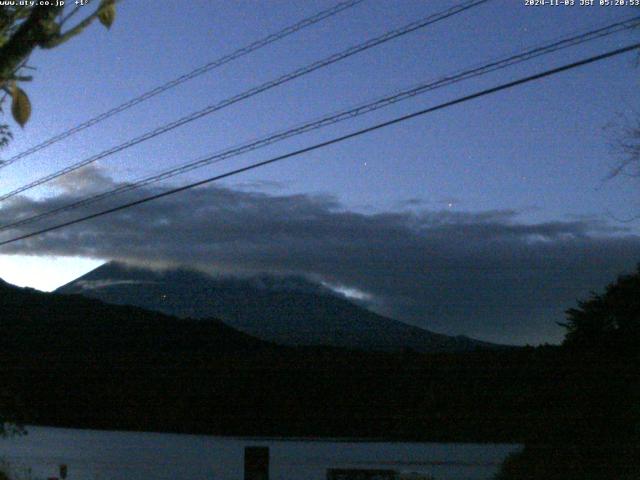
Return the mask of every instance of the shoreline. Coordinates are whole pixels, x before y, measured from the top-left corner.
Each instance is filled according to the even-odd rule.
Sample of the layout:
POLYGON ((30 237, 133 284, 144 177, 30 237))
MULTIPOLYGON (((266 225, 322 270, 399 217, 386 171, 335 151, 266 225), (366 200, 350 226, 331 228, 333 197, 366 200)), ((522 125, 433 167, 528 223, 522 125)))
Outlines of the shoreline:
MULTIPOLYGON (((298 442, 321 443, 358 443, 362 444, 369 443, 373 444, 382 443, 406 444, 471 445, 521 446, 525 445, 520 442, 462 441, 447 441, 404 439, 393 437, 333 437, 311 436, 265 436, 253 435, 249 436, 180 432, 155 430, 151 431, 81 427, 70 427, 54 425, 41 425, 30 424, 23 426, 28 437, 30 428, 39 428, 93 432, 100 432, 154 435, 174 435, 198 437, 210 437, 228 440, 242 440, 250 442, 298 442)), ((18 437, 26 435, 14 435, 18 437)))

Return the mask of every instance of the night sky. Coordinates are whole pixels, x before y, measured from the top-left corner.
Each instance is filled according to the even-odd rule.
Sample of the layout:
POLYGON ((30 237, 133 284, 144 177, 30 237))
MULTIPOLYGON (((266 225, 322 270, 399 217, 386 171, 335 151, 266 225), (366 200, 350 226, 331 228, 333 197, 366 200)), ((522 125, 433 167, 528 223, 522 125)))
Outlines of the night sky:
MULTIPOLYGON (((620 222, 640 213, 640 183, 627 177, 605 180, 619 158, 611 145, 638 113, 638 54, 631 53, 457 106, 206 187, 3 248, 0 258, 0 277, 17 284, 51 290, 107 260, 118 259, 153 265, 186 264, 213 272, 302 274, 335 287, 383 314, 440 332, 510 343, 559 342, 564 310, 640 262, 639 221, 620 222)), ((0 223, 39 212, 288 127, 430 80, 640 13, 632 7, 526 7, 523 0, 495 0, 254 97, 0 204, 0 223)), ((59 49, 33 54, 34 81, 24 85, 34 107, 32 119, 0 156, 6 158, 133 97, 335 3, 328 1, 256 1, 234 2, 203 0, 168 2, 137 0, 119 3, 116 21, 109 32, 97 24, 59 49)), ((183 116, 416 19, 452 7, 457 1, 367 0, 360 5, 185 84, 0 171, 0 188, 3 193, 183 116)), ((283 153, 507 81, 636 42, 640 37, 638 29, 558 52, 508 69, 431 92, 382 110, 172 179, 123 198, 132 199, 283 153)), ((0 241, 36 229, 34 225, 0 233, 0 241)), ((117 204, 122 198, 83 211, 117 204)), ((73 214, 36 225, 43 227, 73 214)))

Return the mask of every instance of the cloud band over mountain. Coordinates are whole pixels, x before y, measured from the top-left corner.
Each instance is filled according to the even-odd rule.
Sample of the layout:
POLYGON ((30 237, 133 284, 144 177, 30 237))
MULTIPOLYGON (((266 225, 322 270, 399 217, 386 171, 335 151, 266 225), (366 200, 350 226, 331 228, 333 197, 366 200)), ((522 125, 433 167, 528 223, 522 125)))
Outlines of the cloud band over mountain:
MULTIPOLYGON (((620 273, 631 270, 640 259, 640 236, 592 219, 525 224, 518 220, 518 213, 510 210, 473 213, 452 211, 401 211, 369 214, 347 209, 330 196, 272 194, 213 186, 198 188, 4 247, 1 253, 76 256, 158 265, 190 265, 204 270, 244 275, 259 273, 299 274, 346 291, 350 291, 380 313, 442 333, 467 335, 486 340, 513 343, 557 342, 562 338, 562 329, 554 323, 563 320, 563 311, 594 289, 600 289, 620 273)), ((58 185, 59 195, 38 200, 25 197, 14 198, 0 209, 0 225, 70 203, 91 192, 112 188, 117 184, 93 168, 58 185)), ((35 229, 36 225, 28 225, 2 233, 3 240, 35 229)), ((37 224, 38 228, 80 215, 76 211, 37 224)), ((129 199, 163 191, 158 186, 144 188, 129 199)), ((92 207, 94 211, 122 202, 124 196, 92 207)))

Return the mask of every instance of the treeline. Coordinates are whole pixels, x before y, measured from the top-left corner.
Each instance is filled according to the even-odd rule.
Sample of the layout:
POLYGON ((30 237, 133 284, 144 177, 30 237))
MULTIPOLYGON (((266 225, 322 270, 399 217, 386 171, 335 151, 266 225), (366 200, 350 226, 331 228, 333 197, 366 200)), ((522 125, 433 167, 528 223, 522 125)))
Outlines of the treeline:
POLYGON ((319 348, 282 348, 246 336, 214 321, 180 320, 136 308, 111 306, 81 297, 46 294, 4 286, 1 292, 0 376, 14 408, 24 422, 56 426, 240 435, 362 437, 432 441, 549 443, 549 439, 571 441, 577 437, 626 438, 634 433, 637 412, 633 403, 639 370, 628 359, 556 347, 510 349, 458 354, 378 354, 319 348))
POLYGON ((567 380, 578 384, 562 383, 557 384, 559 395, 557 402, 565 404, 574 413, 564 418, 560 417, 553 428, 546 422, 536 428, 535 433, 527 442, 522 452, 512 455, 505 461, 496 480, 640 480, 640 264, 635 273, 620 276, 600 294, 592 293, 589 299, 578 301, 577 307, 567 310, 565 327, 567 331, 562 350, 568 364, 575 366, 576 375, 567 380))

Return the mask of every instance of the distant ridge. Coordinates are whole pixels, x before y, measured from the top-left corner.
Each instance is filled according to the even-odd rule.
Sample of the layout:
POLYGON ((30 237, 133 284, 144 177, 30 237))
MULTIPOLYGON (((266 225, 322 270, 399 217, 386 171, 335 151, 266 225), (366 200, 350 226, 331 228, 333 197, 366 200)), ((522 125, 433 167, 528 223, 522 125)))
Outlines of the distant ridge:
POLYGON ((231 327, 261 339, 289 346, 327 346, 351 348, 374 351, 462 352, 495 345, 474 340, 464 336, 450 336, 438 334, 373 313, 326 288, 301 277, 261 275, 247 278, 215 277, 196 271, 183 268, 155 270, 114 262, 110 262, 57 289, 58 293, 79 294, 119 305, 132 305, 181 317, 202 318, 218 318, 231 327))
POLYGON ((191 319, 181 319, 158 312, 146 310, 135 306, 112 305, 97 299, 42 292, 29 288, 16 287, 0 279, 0 323, 4 332, 0 342, 0 350, 4 353, 27 351, 31 354, 45 353, 58 355, 77 354, 110 355, 116 352, 134 355, 145 355, 160 349, 167 354, 196 354, 211 355, 229 352, 247 352, 259 350, 275 350, 280 348, 240 332, 213 318, 206 321, 191 319))

